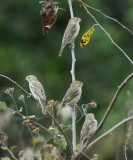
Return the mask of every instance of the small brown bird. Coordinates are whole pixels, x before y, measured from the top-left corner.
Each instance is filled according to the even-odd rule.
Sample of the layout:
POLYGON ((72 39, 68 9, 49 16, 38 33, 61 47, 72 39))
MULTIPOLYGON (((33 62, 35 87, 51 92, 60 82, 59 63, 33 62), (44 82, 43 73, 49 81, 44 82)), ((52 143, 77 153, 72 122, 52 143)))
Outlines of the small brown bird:
POLYGON ((31 92, 33 96, 39 103, 42 110, 42 113, 45 114, 45 105, 46 97, 45 92, 42 85, 34 75, 30 75, 26 77, 26 79, 29 83, 29 87, 31 92))
POLYGON ((58 111, 57 115, 59 115, 61 108, 67 106, 68 105, 73 106, 71 105, 76 105, 80 98, 82 93, 82 89, 83 83, 79 81, 75 81, 71 83, 70 87, 67 91, 64 97, 61 105, 58 111))
POLYGON ((62 56, 62 53, 65 46, 70 43, 76 38, 78 34, 80 29, 80 25, 79 24, 81 20, 81 19, 77 17, 74 17, 70 19, 66 28, 62 41, 61 50, 60 48, 59 56, 62 56))
POLYGON ((55 23, 57 19, 58 5, 60 4, 57 2, 52 2, 52 0, 44 0, 46 1, 41 1, 38 3, 42 4, 42 8, 40 12, 41 17, 42 15, 43 29, 43 34, 47 33, 50 28, 52 28, 52 27, 55 23))
POLYGON ((82 127, 80 135, 80 144, 82 148, 83 144, 83 143, 85 139, 89 139, 91 135, 94 135, 92 134, 96 131, 97 127, 98 124, 96 118, 95 120, 94 114, 90 113, 86 115, 85 121, 82 127))

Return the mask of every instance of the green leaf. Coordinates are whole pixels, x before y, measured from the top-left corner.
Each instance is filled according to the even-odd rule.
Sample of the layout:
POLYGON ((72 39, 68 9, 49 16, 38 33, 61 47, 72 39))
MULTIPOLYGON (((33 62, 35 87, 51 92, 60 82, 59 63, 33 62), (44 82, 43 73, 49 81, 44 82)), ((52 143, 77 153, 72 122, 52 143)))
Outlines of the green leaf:
POLYGON ((18 146, 15 145, 10 148, 12 150, 16 148, 18 146))
POLYGON ((24 107, 20 107, 20 109, 14 112, 13 113, 13 114, 17 114, 22 112, 23 108, 24 107))
POLYGON ((45 156, 44 160, 56 160, 56 157, 50 155, 46 157, 45 156))
POLYGON ((5 102, 1 102, 0 100, 0 110, 2 110, 6 109, 7 105, 5 102))
POLYGON ((30 116, 27 118, 31 119, 35 118, 35 115, 31 115, 33 116, 30 116))

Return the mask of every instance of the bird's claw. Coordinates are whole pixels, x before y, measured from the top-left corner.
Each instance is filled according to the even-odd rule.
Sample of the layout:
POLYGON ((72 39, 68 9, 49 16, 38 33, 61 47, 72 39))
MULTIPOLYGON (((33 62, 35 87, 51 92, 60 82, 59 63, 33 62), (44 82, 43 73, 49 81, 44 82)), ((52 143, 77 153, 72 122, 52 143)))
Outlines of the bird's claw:
POLYGON ((30 93, 28 93, 27 98, 33 97, 32 96, 32 94, 30 93))
POLYGON ((69 47, 69 49, 75 48, 73 47, 76 46, 72 43, 71 44, 69 47))

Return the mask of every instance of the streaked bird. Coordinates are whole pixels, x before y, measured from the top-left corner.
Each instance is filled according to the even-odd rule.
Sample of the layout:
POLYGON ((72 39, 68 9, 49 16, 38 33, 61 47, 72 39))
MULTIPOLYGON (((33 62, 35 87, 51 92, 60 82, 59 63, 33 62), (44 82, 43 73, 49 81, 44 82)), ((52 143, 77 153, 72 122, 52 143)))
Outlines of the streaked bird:
POLYGON ((90 113, 86 115, 85 121, 82 127, 80 135, 80 144, 82 148, 85 139, 89 139, 94 133, 96 131, 97 127, 98 124, 96 119, 95 118, 94 114, 90 113))
POLYGON ((77 17, 74 17, 70 19, 67 26, 65 31, 64 34, 62 41, 61 50, 60 48, 59 56, 62 56, 62 53, 65 46, 70 43, 77 37, 78 33, 79 33, 80 27, 79 22, 80 24, 81 19, 77 17))
POLYGON ((62 108, 63 107, 70 105, 68 106, 70 106, 78 104, 77 103, 80 99, 82 93, 82 89, 83 83, 79 81, 75 81, 71 83, 70 87, 67 91, 64 97, 60 107, 58 111, 57 115, 59 115, 60 111, 62 108))
POLYGON ((26 77, 26 79, 29 83, 29 87, 32 94, 34 98, 38 101, 40 106, 42 110, 42 113, 45 114, 46 114, 45 111, 45 105, 46 97, 44 89, 42 85, 34 75, 30 75, 26 77))

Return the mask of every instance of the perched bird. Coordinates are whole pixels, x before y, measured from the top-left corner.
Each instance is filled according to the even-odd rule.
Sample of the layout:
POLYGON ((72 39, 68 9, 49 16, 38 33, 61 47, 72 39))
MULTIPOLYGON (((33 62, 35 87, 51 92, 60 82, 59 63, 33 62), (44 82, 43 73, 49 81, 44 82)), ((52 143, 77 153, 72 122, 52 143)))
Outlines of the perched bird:
POLYGON ((57 115, 59 115, 61 108, 69 105, 72 106, 72 105, 76 105, 79 100, 81 96, 83 83, 79 81, 75 81, 71 83, 70 87, 67 91, 64 97, 60 107, 58 111, 57 115))
POLYGON ((66 28, 62 41, 61 50, 60 48, 59 56, 62 56, 62 53, 65 46, 70 43, 76 38, 78 34, 80 29, 80 25, 79 24, 81 20, 81 19, 77 17, 74 17, 70 19, 66 28))
POLYGON ((90 113, 86 115, 85 121, 82 127, 80 135, 80 142, 81 148, 83 146, 83 142, 85 139, 89 139, 92 134, 96 131, 97 127, 98 124, 96 118, 95 120, 94 114, 90 113))
POLYGON ((42 110, 42 113, 45 114, 45 105, 46 97, 45 92, 42 85, 34 75, 30 75, 26 77, 26 79, 29 83, 29 87, 32 94, 34 98, 38 101, 40 106, 42 110))

